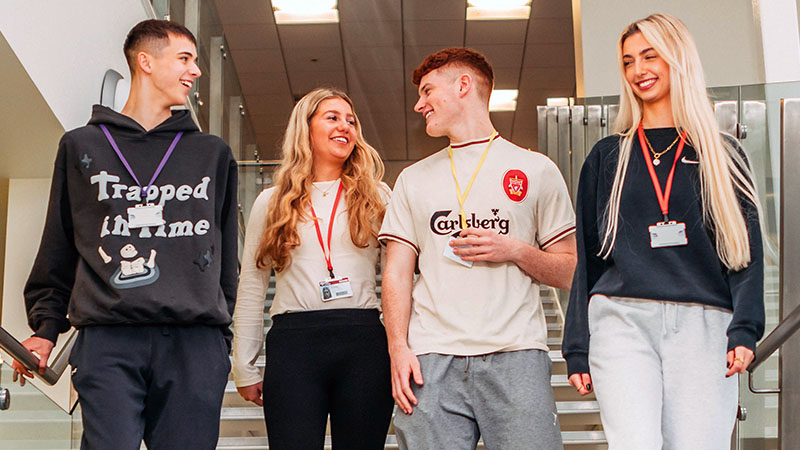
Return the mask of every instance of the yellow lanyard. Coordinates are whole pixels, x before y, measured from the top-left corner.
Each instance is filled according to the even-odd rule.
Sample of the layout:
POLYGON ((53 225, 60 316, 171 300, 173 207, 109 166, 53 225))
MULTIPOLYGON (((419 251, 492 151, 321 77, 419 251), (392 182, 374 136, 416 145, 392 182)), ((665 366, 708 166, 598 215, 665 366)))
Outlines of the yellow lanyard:
POLYGON ((484 162, 490 147, 493 141, 498 135, 497 131, 493 131, 491 136, 482 155, 465 191, 462 196, 458 180, 455 166, 453 158, 452 146, 448 146, 448 152, 450 160, 452 173, 457 189, 457 195, 460 207, 460 213, 462 230, 467 228, 466 220, 466 216, 464 208, 465 201, 469 193, 473 183, 484 162))

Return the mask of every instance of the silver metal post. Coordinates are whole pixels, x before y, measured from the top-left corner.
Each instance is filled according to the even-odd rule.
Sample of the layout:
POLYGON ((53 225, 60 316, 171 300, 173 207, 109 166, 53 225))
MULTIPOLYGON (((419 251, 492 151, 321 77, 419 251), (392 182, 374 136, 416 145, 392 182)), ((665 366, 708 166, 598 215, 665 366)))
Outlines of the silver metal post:
POLYGON ((586 146, 585 155, 589 155, 588 154, 595 143, 602 139, 603 133, 601 125, 602 111, 602 105, 588 105, 586 113, 586 124, 587 128, 586 133, 586 146))
POLYGON ((7 410, 10 408, 11 400, 10 392, 6 389, 4 388, 0 388, 0 410, 7 410))
POLYGON ((210 38, 209 84, 209 133, 223 137, 223 117, 224 103, 223 98, 224 76, 224 61, 223 57, 224 51, 224 40, 222 36, 214 36, 210 38))
POLYGON ((550 157, 553 161, 557 161, 558 136, 557 107, 550 106, 552 107, 547 107, 546 113, 547 127, 547 141, 546 150, 542 152, 550 157))
POLYGON ((584 124, 585 107, 581 105, 572 106, 571 135, 571 150, 570 154, 571 180, 570 189, 574 205, 576 200, 578 183, 581 169, 585 159, 586 149, 585 151, 586 144, 585 137, 587 128, 584 124))
POLYGON ((607 132, 607 135, 613 134, 613 132, 617 116, 619 112, 619 104, 612 104, 608 105, 607 112, 607 124, 606 128, 607 132))
MULTIPOLYGON (((800 239, 797 234, 800 229, 800 177, 795 176, 800 164, 800 98, 781 100, 781 165, 780 226, 781 248, 780 254, 781 310, 781 319, 800 305, 800 279, 797 275, 800 271, 800 239)), ((781 450, 795 450, 800 448, 800 429, 797 425, 797 419, 800 415, 800 360, 797 356, 800 352, 800 337, 797 334, 784 343, 779 355, 779 381, 781 392, 779 396, 779 424, 780 446, 781 450)))
POLYGON ((553 159, 558 165, 567 186, 571 186, 570 152, 570 106, 560 106, 558 109, 558 150, 557 157, 553 159))
POLYGON ((547 153, 546 147, 547 147, 547 106, 537 106, 537 113, 538 135, 538 147, 536 150, 542 153, 547 153))
POLYGON ((738 115, 738 101, 731 100, 729 101, 717 101, 713 103, 715 115, 716 119, 721 131, 725 132, 732 135, 736 134, 738 115))
POLYGON ((233 96, 228 99, 229 108, 228 117, 229 123, 227 141, 236 159, 243 159, 241 153, 241 124, 243 115, 242 114, 243 110, 241 102, 241 96, 233 96))

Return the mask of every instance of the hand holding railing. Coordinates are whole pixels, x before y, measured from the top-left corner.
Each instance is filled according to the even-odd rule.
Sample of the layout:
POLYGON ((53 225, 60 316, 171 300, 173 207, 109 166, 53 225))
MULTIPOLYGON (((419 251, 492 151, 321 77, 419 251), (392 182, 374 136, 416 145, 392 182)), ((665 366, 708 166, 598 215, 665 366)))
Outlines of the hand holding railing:
POLYGON ((75 329, 67 336, 67 342, 60 352, 51 360, 53 362, 45 370, 43 374, 39 374, 39 359, 27 349, 20 342, 4 329, 0 326, 0 347, 23 366, 40 378, 49 385, 54 385, 60 378, 68 364, 68 357, 74 344, 76 333, 75 329))

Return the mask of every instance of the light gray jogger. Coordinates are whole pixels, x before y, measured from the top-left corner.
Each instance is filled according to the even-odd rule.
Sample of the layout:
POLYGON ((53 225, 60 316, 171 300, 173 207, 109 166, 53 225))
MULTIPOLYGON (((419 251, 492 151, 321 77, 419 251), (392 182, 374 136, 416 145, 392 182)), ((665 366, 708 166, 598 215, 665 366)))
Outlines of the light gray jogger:
POLYGON ((419 386, 412 382, 412 389, 419 402, 410 416, 398 411, 394 423, 400 449, 415 450, 474 450, 481 435, 487 450, 526 450, 530 449, 553 450, 563 448, 552 388, 550 382, 552 363, 547 353, 540 350, 524 350, 469 357, 433 354, 418 356, 425 385, 419 386))
POLYGON ((588 318, 591 337, 589 355, 590 370, 610 450, 682 450, 687 449, 720 450, 729 449, 735 420, 738 397, 738 375, 726 379, 727 328, 733 316, 730 311, 699 304, 624 298, 593 295, 589 305, 588 318))

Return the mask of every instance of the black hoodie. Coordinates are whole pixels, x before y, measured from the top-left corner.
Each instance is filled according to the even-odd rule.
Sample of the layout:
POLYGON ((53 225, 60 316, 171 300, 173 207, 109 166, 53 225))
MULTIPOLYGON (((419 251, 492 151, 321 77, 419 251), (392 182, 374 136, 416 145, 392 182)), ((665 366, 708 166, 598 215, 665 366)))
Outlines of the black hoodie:
POLYGON ((209 325, 227 328, 230 323, 235 301, 237 277, 237 166, 229 148, 221 138, 201 133, 187 111, 179 111, 150 131, 145 131, 135 120, 95 104, 89 124, 64 134, 59 144, 42 242, 24 291, 29 323, 36 335, 53 341, 72 324, 77 327, 96 325, 209 325), (184 134, 149 191, 148 202, 162 205, 165 224, 159 227, 129 228, 127 209, 139 203, 139 187, 128 172, 100 128, 100 124, 105 125, 141 183, 147 184, 178 131, 184 134))

